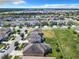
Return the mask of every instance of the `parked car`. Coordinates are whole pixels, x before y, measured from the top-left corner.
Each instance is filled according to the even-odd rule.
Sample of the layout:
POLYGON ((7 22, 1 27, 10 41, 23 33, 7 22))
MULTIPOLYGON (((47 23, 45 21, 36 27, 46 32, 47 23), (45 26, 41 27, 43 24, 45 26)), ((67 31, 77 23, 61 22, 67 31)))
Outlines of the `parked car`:
POLYGON ((5 49, 0 49, 0 53, 4 53, 5 51, 5 49))

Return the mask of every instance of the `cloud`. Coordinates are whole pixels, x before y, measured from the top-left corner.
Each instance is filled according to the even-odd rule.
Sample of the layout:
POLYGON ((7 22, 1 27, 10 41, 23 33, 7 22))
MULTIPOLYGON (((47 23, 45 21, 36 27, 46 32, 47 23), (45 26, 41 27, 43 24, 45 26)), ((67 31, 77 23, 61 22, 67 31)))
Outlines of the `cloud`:
POLYGON ((12 3, 13 4, 20 4, 27 3, 23 0, 0 0, 0 4, 12 3))
MULTIPOLYGON (((43 6, 46 8, 79 8, 79 4, 47 4, 43 6)), ((42 5, 41 7, 43 7, 42 5)))
POLYGON ((22 0, 17 0, 19 1, 14 1, 13 4, 22 4, 26 3, 26 2, 22 0))
MULTIPOLYGON (((20 5, 16 6, 13 5, 12 7, 8 7, 7 5, 8 8, 79 8, 79 4, 46 4, 37 6, 36 5, 34 6, 35 5, 31 6, 29 6, 25 5, 27 6, 20 6, 22 5, 18 6, 20 5)), ((19 4, 23 4, 27 2, 23 0, 0 0, 0 4, 6 3, 19 4)), ((6 8, 6 5, 5 6, 2 8, 6 8)), ((2 7, 2 6, 1 5, 1 7, 2 7)))

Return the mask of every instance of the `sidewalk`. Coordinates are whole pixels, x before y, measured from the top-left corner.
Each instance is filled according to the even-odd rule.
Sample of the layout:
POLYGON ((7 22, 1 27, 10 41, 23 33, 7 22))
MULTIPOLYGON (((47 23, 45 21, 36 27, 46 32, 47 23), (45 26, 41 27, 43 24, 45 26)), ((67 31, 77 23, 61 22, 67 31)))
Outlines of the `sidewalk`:
POLYGON ((56 59, 56 57, 42 57, 30 56, 22 56, 21 59, 56 59))

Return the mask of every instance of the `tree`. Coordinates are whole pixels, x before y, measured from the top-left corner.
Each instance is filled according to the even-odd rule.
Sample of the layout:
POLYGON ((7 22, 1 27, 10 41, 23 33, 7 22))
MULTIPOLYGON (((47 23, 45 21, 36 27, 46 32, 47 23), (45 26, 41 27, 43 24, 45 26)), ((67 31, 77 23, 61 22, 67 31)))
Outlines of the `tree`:
POLYGON ((61 54, 60 58, 63 59, 63 56, 61 54))
POLYGON ((60 52, 60 48, 58 46, 56 49, 57 52, 60 52))
POLYGON ((24 37, 24 33, 22 33, 19 35, 23 38, 24 37))
POLYGON ((22 28, 24 26, 20 25, 19 28, 22 28))
POLYGON ((42 25, 39 23, 35 23, 33 26, 33 27, 42 25))
POLYGON ((19 46, 17 46, 16 45, 15 50, 18 50, 19 48, 19 46))
POLYGON ((51 26, 56 25, 57 25, 57 22, 50 21, 49 25, 51 26))
POLYGON ((79 34, 76 36, 79 37, 79 34))
POLYGON ((40 23, 42 24, 40 25, 44 26, 48 25, 48 22, 44 22, 46 21, 40 23))
POLYGON ((19 43, 17 42, 15 42, 14 47, 15 45, 15 50, 18 50, 19 48, 19 43))
POLYGON ((17 30, 18 33, 20 33, 20 30, 17 30))
POLYGON ((68 21, 67 25, 69 26, 74 25, 74 22, 72 21, 68 21))
POLYGON ((17 42, 15 42, 14 46, 18 46, 20 44, 17 42))
POLYGON ((28 30, 25 30, 26 35, 28 32, 28 30))
POLYGON ((77 34, 77 32, 75 31, 73 31, 73 34, 77 34))

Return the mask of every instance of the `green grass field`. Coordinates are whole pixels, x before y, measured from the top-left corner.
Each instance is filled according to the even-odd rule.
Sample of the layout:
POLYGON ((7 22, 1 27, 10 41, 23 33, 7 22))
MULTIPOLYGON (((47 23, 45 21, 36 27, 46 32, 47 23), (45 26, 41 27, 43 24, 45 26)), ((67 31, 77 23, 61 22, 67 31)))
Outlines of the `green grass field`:
POLYGON ((53 50, 52 54, 49 54, 49 56, 54 56, 58 58, 56 59, 79 59, 79 34, 78 33, 74 33, 76 32, 72 29, 51 29, 53 30, 49 30, 49 32, 48 31, 47 29, 47 32, 48 33, 50 33, 51 31, 51 34, 52 35, 47 34, 46 36, 46 31, 45 33, 46 30, 44 30, 43 31, 45 35, 43 36, 46 38, 46 42, 50 44, 52 48, 52 52, 53 50), (52 34, 53 32, 53 36, 52 34), (52 36, 52 37, 51 38, 51 36, 52 36))

